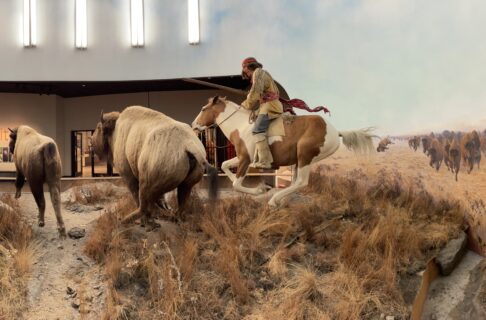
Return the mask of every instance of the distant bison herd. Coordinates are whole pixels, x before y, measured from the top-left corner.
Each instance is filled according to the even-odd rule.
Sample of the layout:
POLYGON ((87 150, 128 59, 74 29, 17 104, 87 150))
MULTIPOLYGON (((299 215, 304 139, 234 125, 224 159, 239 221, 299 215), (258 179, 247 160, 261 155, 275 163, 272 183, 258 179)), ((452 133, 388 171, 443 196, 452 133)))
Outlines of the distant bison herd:
POLYGON ((426 136, 416 136, 409 138, 408 143, 409 147, 415 151, 419 148, 421 142, 424 152, 429 158, 429 165, 438 171, 443 161, 447 168, 454 174, 457 182, 457 177, 461 164, 461 160, 468 174, 472 171, 475 164, 479 170, 481 158, 481 153, 486 154, 486 131, 480 132, 474 130, 471 132, 455 132, 445 131, 440 134, 436 134, 432 133, 426 136))

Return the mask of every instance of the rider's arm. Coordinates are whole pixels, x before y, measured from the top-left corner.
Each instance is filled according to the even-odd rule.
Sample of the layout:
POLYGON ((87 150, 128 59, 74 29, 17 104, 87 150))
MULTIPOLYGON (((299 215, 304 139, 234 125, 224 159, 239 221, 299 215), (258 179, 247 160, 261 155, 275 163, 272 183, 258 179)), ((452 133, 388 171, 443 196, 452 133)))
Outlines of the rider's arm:
POLYGON ((247 96, 247 99, 241 104, 245 109, 252 110, 259 105, 260 98, 263 94, 264 90, 264 77, 262 69, 258 68, 253 72, 252 82, 252 86, 247 96))

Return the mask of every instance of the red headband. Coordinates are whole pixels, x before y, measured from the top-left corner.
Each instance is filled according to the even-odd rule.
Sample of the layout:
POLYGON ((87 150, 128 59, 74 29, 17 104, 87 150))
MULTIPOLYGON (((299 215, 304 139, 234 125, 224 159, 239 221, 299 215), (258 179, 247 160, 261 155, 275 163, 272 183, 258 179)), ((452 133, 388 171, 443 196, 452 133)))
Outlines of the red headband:
POLYGON ((247 58, 242 61, 242 66, 243 66, 247 65, 251 63, 255 63, 258 61, 255 58, 251 57, 247 58))

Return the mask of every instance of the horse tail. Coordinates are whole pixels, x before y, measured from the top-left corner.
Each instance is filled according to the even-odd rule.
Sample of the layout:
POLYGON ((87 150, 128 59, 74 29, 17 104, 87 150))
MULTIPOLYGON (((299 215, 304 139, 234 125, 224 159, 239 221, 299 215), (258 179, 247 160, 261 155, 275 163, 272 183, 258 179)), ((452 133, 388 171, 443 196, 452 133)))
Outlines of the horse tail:
POLYGON ((373 128, 366 128, 362 129, 353 131, 343 131, 339 132, 339 136, 342 137, 342 142, 348 149, 360 154, 369 154, 374 152, 374 148, 372 138, 380 138, 376 135, 372 134, 373 128))

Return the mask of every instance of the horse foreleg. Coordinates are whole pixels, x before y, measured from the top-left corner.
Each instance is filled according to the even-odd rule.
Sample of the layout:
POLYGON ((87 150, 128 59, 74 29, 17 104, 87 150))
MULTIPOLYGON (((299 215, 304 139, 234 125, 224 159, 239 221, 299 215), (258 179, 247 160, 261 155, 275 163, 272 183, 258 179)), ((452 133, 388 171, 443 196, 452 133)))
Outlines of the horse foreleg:
POLYGON ((239 161, 238 157, 235 157, 233 158, 223 162, 221 166, 221 168, 223 171, 232 182, 233 182, 237 179, 236 176, 230 169, 238 166, 239 165, 239 161))
POLYGON ((283 198, 301 188, 307 186, 309 181, 310 171, 310 164, 305 166, 297 169, 298 173, 297 178, 290 186, 274 194, 268 203, 272 207, 276 207, 283 198))
MULTIPOLYGON (((266 188, 265 188, 261 186, 252 188, 246 187, 245 188, 242 184, 245 178, 248 171, 250 162, 249 159, 243 159, 243 160, 239 162, 238 167, 237 173, 233 182, 233 188, 237 191, 254 195, 258 195, 262 194, 266 192, 266 188)), ((229 160, 230 161, 234 159, 229 160)))

